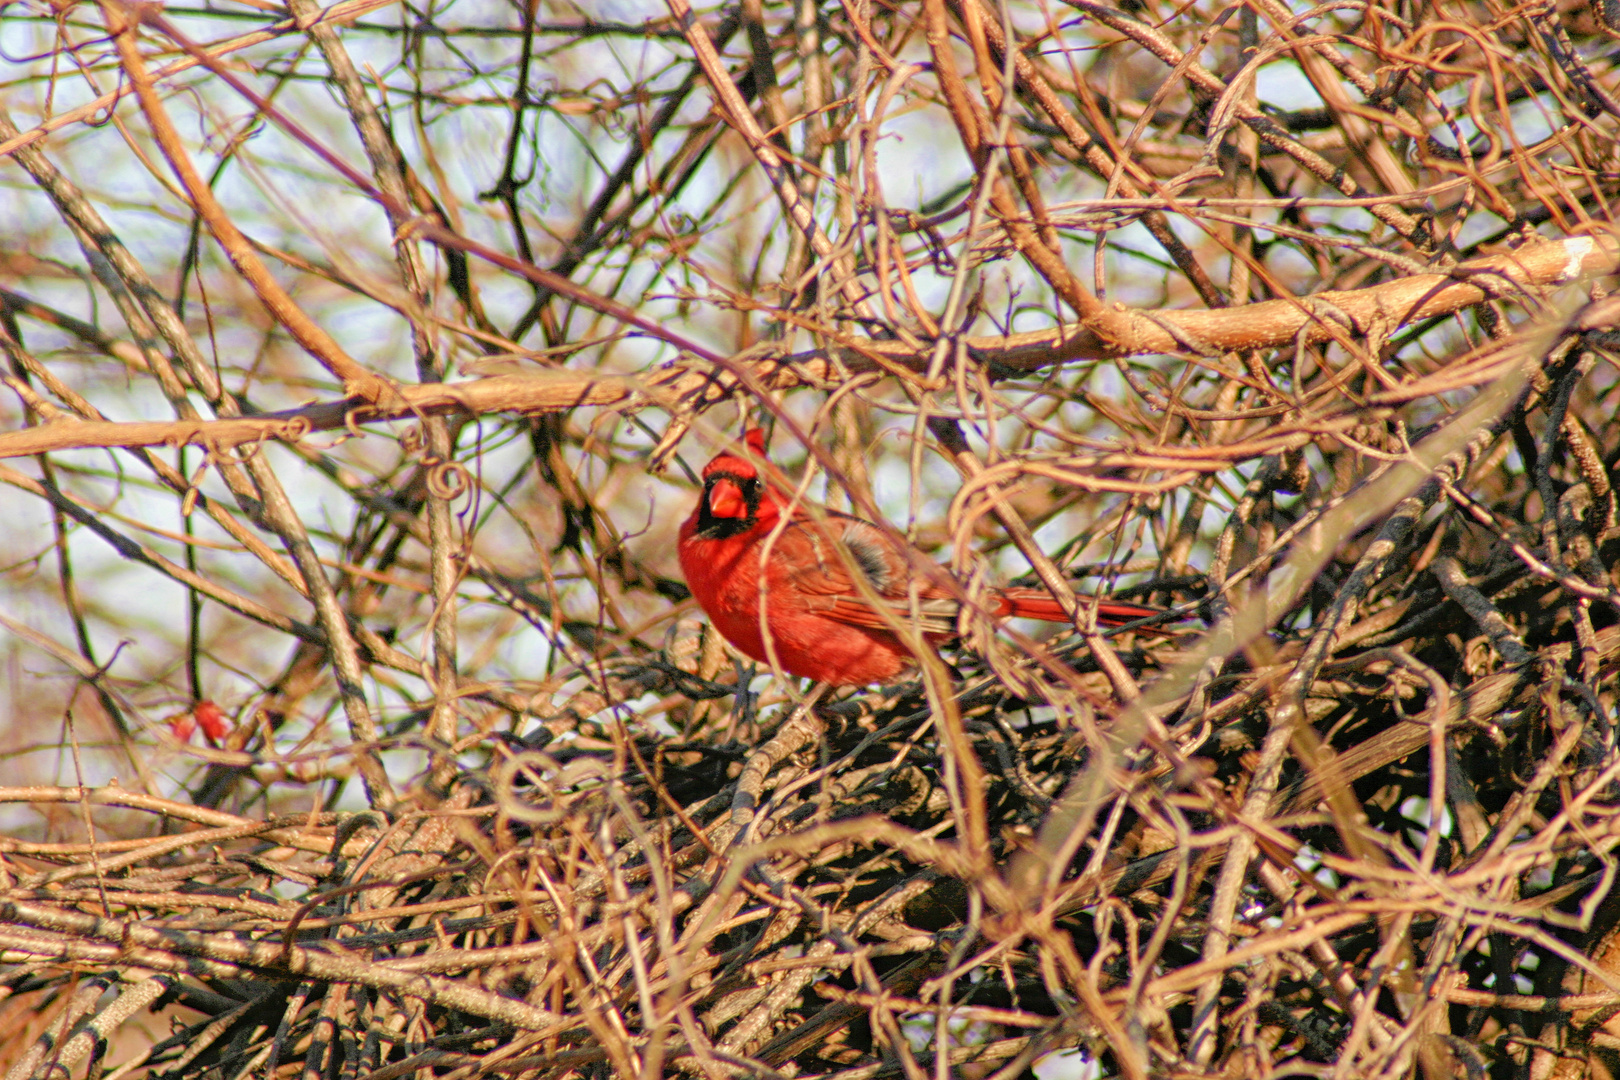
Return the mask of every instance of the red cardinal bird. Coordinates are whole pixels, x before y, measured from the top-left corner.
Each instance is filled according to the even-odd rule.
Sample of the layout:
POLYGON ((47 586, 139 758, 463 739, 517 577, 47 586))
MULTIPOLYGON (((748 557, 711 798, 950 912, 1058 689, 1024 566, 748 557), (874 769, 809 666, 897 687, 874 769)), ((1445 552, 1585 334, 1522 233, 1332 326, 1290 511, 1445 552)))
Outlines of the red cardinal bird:
MULTIPOLYGON (((917 661, 892 628, 894 620, 910 624, 913 616, 908 588, 915 575, 905 549, 883 530, 863 519, 829 510, 819 522, 802 513, 745 458, 724 450, 703 468, 703 497, 680 529, 678 556, 692 594, 723 636, 746 655, 770 663, 761 622, 762 603, 776 663, 789 674, 837 685, 861 685, 890 681, 917 661), (871 593, 857 587, 849 571, 851 562, 864 574, 871 593), (788 521, 766 551, 768 539, 785 517, 788 521), (842 558, 833 546, 842 545, 849 558, 842 558)), ((986 598, 992 616, 1070 622, 1060 605, 1046 591, 1027 588, 1003 588, 986 598)), ((961 605, 955 594, 927 579, 917 588, 924 639, 937 645, 953 638, 961 605)), ((1099 624, 1113 626, 1162 613, 1154 608, 1102 600, 1097 615, 1099 624)), ((756 427, 745 434, 746 445, 762 460, 765 455, 764 432, 756 427)))

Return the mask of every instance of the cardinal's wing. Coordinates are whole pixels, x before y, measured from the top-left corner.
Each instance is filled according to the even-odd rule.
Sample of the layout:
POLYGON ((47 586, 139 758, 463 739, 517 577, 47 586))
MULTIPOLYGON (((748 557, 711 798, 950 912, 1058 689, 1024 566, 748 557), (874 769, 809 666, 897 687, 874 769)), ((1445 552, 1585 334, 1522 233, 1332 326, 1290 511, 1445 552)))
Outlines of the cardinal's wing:
MULTIPOLYGON (((780 537, 769 561, 783 568, 784 581, 807 608, 849 625, 892 631, 897 620, 904 625, 913 621, 914 612, 909 586, 915 574, 903 549, 887 533, 869 522, 849 515, 830 514, 822 521, 799 519, 791 522, 780 537), (866 589, 858 586, 851 570, 858 572, 866 589)), ((928 634, 954 634, 959 604, 931 581, 920 581, 916 613, 920 630, 928 634)))

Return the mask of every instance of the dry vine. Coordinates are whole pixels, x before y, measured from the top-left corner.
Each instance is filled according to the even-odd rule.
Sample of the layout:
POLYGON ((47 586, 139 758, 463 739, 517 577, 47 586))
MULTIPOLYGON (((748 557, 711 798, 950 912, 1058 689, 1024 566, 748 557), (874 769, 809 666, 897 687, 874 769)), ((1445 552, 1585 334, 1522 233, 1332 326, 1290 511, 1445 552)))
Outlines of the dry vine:
POLYGON ((1571 1078, 1620 1070, 1620 712, 1620 396, 1612 193, 1620 193, 1620 19, 1609 5, 1343 0, 1322 4, 1062 0, 742 0, 733 6, 224 1, 198 7, 0 0, 0 464, 3 702, 11 785, 0 790, 0 1061, 7 1078, 805 1077, 1234 1076, 1571 1078), (995 572, 1174 608, 1169 634, 1096 634, 1087 622, 1043 640, 971 620, 952 668, 822 701, 727 649, 690 606, 672 552, 696 467, 746 419, 767 424, 786 476, 833 505, 890 520, 976 588, 995 572))

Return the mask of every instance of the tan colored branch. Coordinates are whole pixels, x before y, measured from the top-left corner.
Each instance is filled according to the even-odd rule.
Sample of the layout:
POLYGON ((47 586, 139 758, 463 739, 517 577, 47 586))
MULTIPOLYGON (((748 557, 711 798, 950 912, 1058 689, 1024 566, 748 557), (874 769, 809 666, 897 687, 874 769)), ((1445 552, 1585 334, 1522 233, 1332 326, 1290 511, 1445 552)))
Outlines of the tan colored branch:
MULTIPOLYGON (((1115 310, 1108 319, 1123 330, 1113 344, 1075 325, 999 338, 971 338, 968 344, 980 360, 1020 371, 1033 371, 1069 360, 1198 350, 1212 353, 1287 345, 1303 335, 1315 342, 1330 337, 1330 322, 1342 333, 1365 335, 1373 325, 1389 329, 1463 308, 1494 296, 1511 295, 1615 272, 1620 266, 1620 242, 1606 235, 1537 244, 1509 254, 1464 263, 1446 273, 1417 275, 1369 288, 1223 309, 1163 311, 1115 310)), ((679 398, 709 382, 709 368, 671 368, 650 380, 542 368, 455 383, 400 386, 387 408, 356 397, 258 416, 209 421, 97 422, 60 421, 0 435, 0 459, 74 449, 194 444, 220 450, 272 439, 287 440, 364 423, 443 414, 540 413, 679 398)), ((844 372, 882 371, 886 366, 925 371, 928 353, 886 341, 803 353, 754 366, 760 382, 780 390, 811 380, 838 380, 844 372)), ((1432 385, 1400 387, 1386 395, 1391 403, 1489 378, 1495 367, 1468 362, 1470 373, 1451 372, 1432 385)), ((1596 303, 1576 314, 1574 327, 1587 330, 1620 313, 1614 304, 1596 303)), ((1157 447, 1152 465, 1130 454, 1136 467, 1194 468, 1173 448, 1157 447)), ((1303 438, 1330 432, 1320 417, 1288 429, 1303 438)), ((1203 446, 1190 456, 1230 463, 1230 457, 1203 446)), ((1269 433, 1273 442, 1288 433, 1280 426, 1269 433)))
POLYGON ((136 40, 137 23, 118 0, 108 0, 104 5, 105 19, 118 47, 121 64, 133 85, 153 135, 196 210, 240 274, 247 280, 276 321, 329 372, 343 381, 345 391, 370 401, 381 401, 393 394, 389 382, 359 364, 314 320, 303 311, 263 264, 254 248, 226 214, 206 180, 196 170, 166 110, 136 40))
POLYGON ((314 431, 328 431, 369 422, 455 413, 479 414, 502 412, 537 413, 564 411, 579 406, 605 405, 628 401, 635 389, 631 380, 538 369, 533 373, 492 377, 451 384, 406 385, 398 388, 395 407, 385 409, 353 398, 274 413, 211 421, 83 422, 65 420, 0 435, 0 458, 76 449, 172 445, 201 445, 217 451, 269 440, 295 441, 314 431))
MULTIPOLYGON (((991 118, 972 100, 952 54, 944 0, 927 0, 924 6, 926 25, 925 35, 934 63, 934 72, 962 141, 979 175, 994 167, 990 145, 996 137, 991 118)), ((1055 249, 1042 242, 1035 229, 1023 224, 1007 183, 994 173, 989 179, 991 206, 1020 253, 1072 310, 1089 320, 1103 313, 1101 302, 1076 279, 1055 249)), ((1030 203, 1038 225, 1042 223, 1037 203, 1030 203)), ((983 34, 974 11, 970 26, 983 34)))
POLYGON ((857 311, 865 316, 871 316, 848 254, 837 250, 815 219, 813 209, 801 195, 777 147, 761 128, 726 68, 714 43, 686 0, 666 0, 667 7, 693 50, 694 59, 708 81, 719 112, 731 128, 742 136, 773 188, 786 215, 803 235, 818 258, 831 261, 841 288, 857 311))
MULTIPOLYGON (((393 5, 396 0, 342 0, 322 9, 319 19, 301 26, 297 18, 280 19, 264 28, 213 43, 206 50, 205 57, 217 59, 288 34, 299 33, 314 24, 347 24, 372 11, 393 5)), ((78 106, 52 115, 36 126, 0 141, 0 158, 46 138, 54 131, 112 113, 120 100, 135 91, 132 86, 122 83, 114 89, 78 106)), ((156 81, 167 79, 206 62, 202 56, 184 56, 156 70, 152 75, 156 81)))
MULTIPOLYGON (((1510 253, 1464 262, 1446 271, 1411 276, 1360 290, 1323 292, 1308 297, 1286 298, 1233 308, 1156 311, 1114 308, 1087 326, 1075 324, 995 338, 970 338, 967 345, 981 361, 1030 372, 1069 360, 1110 358, 1157 353, 1194 353, 1209 355, 1293 344, 1303 332, 1310 343, 1329 339, 1337 331, 1357 337, 1450 313, 1488 299, 1521 297, 1540 289, 1613 273, 1620 268, 1620 240, 1607 233, 1528 245, 1510 253)), ((836 358, 854 370, 874 370, 870 354, 909 364, 915 353, 896 341, 863 343, 860 349, 836 349, 836 358)))

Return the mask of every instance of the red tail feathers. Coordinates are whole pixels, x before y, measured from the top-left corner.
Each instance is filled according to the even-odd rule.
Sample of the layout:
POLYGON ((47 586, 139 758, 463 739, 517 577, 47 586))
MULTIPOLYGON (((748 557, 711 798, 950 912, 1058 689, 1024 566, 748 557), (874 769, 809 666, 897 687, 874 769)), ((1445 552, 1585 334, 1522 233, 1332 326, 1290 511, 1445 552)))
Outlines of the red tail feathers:
MULTIPOLYGON (((1028 618, 1056 622, 1069 622, 1069 617, 1055 599, 1045 590, 1030 588, 1009 588, 998 591, 1000 603, 997 615, 1028 618)), ((1162 614, 1161 609, 1112 600, 1103 600, 1098 603, 1097 620, 1100 626, 1112 627, 1162 614)), ((1083 608, 1092 603, 1091 598, 1082 596, 1078 598, 1083 608)))

